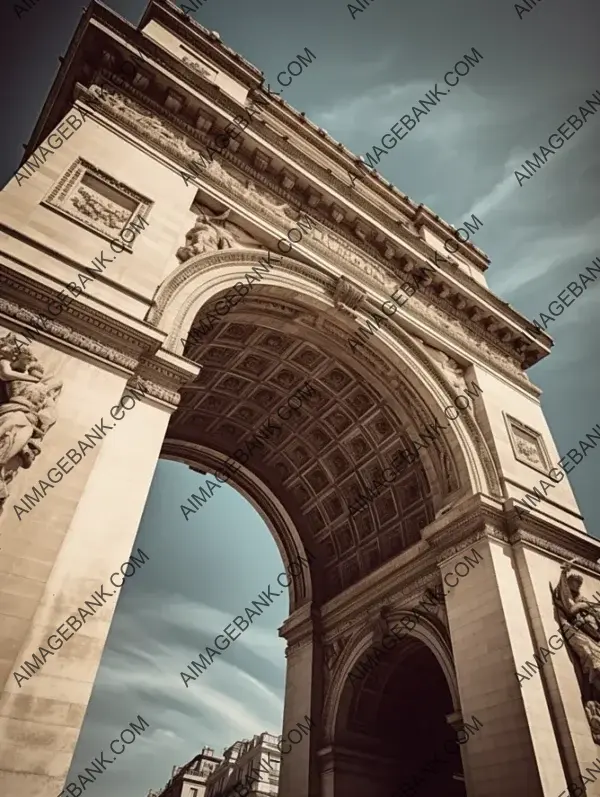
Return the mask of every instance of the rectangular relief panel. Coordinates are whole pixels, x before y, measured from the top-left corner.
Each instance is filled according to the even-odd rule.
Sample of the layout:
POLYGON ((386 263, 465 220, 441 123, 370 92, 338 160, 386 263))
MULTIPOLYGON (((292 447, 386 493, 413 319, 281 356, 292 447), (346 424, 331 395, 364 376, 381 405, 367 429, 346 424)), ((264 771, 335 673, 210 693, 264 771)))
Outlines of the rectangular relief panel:
MULTIPOLYGON (((139 216, 146 218, 152 205, 150 200, 110 176, 82 158, 78 158, 58 180, 41 203, 45 207, 66 217, 109 241, 113 240, 131 221, 139 216)), ((132 251, 133 242, 122 242, 127 251, 132 251)))

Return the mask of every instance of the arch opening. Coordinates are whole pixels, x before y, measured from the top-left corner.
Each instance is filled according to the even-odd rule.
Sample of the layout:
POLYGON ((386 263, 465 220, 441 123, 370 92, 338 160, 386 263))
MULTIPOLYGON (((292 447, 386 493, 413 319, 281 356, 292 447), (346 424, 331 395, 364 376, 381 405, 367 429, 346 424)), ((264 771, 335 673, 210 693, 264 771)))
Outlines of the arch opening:
POLYGON ((433 651, 423 640, 409 635, 385 655, 376 660, 369 645, 353 667, 354 676, 347 677, 341 693, 327 767, 332 773, 334 782, 333 797, 359 797, 367 792, 375 797, 422 797, 467 797, 460 749, 455 731, 450 723, 455 718, 452 694, 446 675, 433 651))
POLYGON ((281 503, 281 515, 290 519, 276 528, 289 559, 298 547, 313 552, 320 563, 314 579, 313 599, 321 604, 349 587, 402 551, 421 541, 421 530, 431 522, 458 481, 454 470, 454 485, 449 484, 449 464, 452 454, 448 442, 440 439, 419 454, 419 458, 375 494, 372 485, 384 482, 383 475, 400 451, 411 447, 411 430, 420 424, 409 376, 392 386, 371 372, 319 323, 313 308, 278 288, 262 287, 199 336, 192 326, 184 355, 202 366, 195 381, 181 389, 182 402, 170 422, 163 453, 203 470, 222 468, 224 462, 235 462, 236 479, 247 478, 247 490, 257 507, 281 503), (299 538, 291 545, 294 528, 299 538))

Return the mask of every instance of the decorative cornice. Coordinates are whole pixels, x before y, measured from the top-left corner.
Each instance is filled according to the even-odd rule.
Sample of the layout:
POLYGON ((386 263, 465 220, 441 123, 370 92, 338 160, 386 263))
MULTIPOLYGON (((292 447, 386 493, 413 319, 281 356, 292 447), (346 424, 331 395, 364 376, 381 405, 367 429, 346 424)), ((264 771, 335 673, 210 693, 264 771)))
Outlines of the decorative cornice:
MULTIPOLYGON (((403 235, 425 262, 432 259, 432 250, 419 236, 413 221, 429 217, 452 235, 452 227, 423 205, 418 205, 396 189, 374 170, 355 169, 359 159, 342 145, 280 98, 263 92, 269 117, 274 123, 277 119, 291 132, 303 139, 322 154, 327 164, 336 165, 344 173, 344 181, 335 175, 330 167, 321 165, 288 142, 287 137, 269 130, 267 123, 262 124, 262 139, 278 150, 287 152, 294 163, 300 164, 306 172, 354 204, 364 214, 376 220, 387 230, 394 211, 409 219, 402 225, 403 235), (364 179, 351 189, 345 181, 348 171, 360 171, 364 179), (385 208, 374 202, 373 197, 366 197, 367 182, 371 193, 384 203, 385 208)), ((110 45, 116 51, 126 52, 116 37, 129 39, 140 51, 146 50, 154 62, 213 99, 216 108, 226 110, 235 116, 241 105, 209 81, 203 79, 173 55, 109 10, 95 5, 79 26, 65 61, 71 65, 89 27, 98 33, 98 20, 107 30, 110 45)), ((147 8, 140 26, 158 17, 178 35, 242 83, 256 89, 263 73, 221 42, 219 35, 204 28, 178 8, 153 0, 147 8)), ((538 341, 539 335, 526 323, 530 337, 508 327, 496 326, 500 334, 487 341, 507 356, 527 367, 548 353, 538 341)), ((459 269, 436 263, 442 282, 433 301, 436 305, 447 294, 449 286, 443 283, 444 275, 451 277, 466 289, 492 306, 494 312, 509 316, 511 322, 519 328, 523 327, 523 317, 459 269)), ((489 334, 484 327, 475 330, 478 335, 490 334, 494 319, 489 317, 489 311, 467 307, 469 300, 458 297, 456 305, 465 304, 467 326, 477 317, 487 317, 489 334)), ((382 259, 387 263, 396 247, 402 249, 403 243, 387 240, 391 237, 373 229, 375 240, 383 249, 382 259)), ((61 87, 67 84, 65 68, 61 68, 60 77, 51 92, 52 104, 57 105, 61 87)), ((479 250, 466 243, 463 248, 473 255, 468 260, 481 269, 479 250)), ((89 62, 70 69, 77 70, 89 80, 90 66, 89 62)), ((44 120, 57 111, 48 100, 43 109, 44 120)), ((178 119, 179 126, 185 124, 188 134, 203 138, 196 128, 189 133, 190 125, 178 119)), ((368 222, 363 218, 361 237, 369 238, 368 222)), ((224 152, 224 158, 232 160, 231 152, 224 152)), ((254 125, 250 135, 254 136, 259 125, 254 125)), ((105 44, 98 37, 99 49, 105 44)), ((318 205, 319 195, 313 191, 318 205)), ((548 335, 541 335, 549 343, 548 335)), ((36 136, 41 131, 37 125, 36 136)))
POLYGON ((596 558, 590 560, 589 556, 600 555, 600 541, 590 537, 590 543, 595 544, 596 552, 587 541, 578 537, 570 536, 565 539, 564 532, 561 537, 563 543, 568 542, 572 544, 568 547, 564 544, 559 544, 537 534, 523 530, 519 530, 510 537, 511 546, 520 543, 547 551, 563 561, 569 561, 574 558, 574 566, 600 576, 600 564, 596 558))
POLYGON ((510 545, 510 537, 502 531, 493 527, 487 526, 476 533, 454 545, 448 545, 449 539, 455 535, 454 529, 449 530, 446 534, 430 538, 429 542, 435 547, 443 547, 443 551, 436 559, 436 563, 439 567, 450 558, 455 556, 472 547, 479 541, 483 539, 492 539, 510 545))
MULTIPOLYGON (((1 293, 10 303, 14 302, 18 306, 28 305, 27 309, 37 317, 45 317, 49 318, 42 328, 64 340, 68 331, 86 337, 89 330, 98 342, 122 352, 126 357, 137 358, 142 352, 153 351, 159 348, 164 338, 163 334, 139 321, 135 326, 110 316, 101 310, 82 303, 75 299, 68 306, 64 305, 60 314, 61 322, 55 321, 48 314, 49 304, 63 304, 58 299, 59 295, 67 287, 59 284, 52 286, 37 280, 33 269, 27 274, 12 268, 9 260, 12 256, 4 254, 0 262, 0 279, 1 293)), ((49 249, 46 254, 84 272, 85 266, 68 260, 49 249)), ((11 234, 10 230, 5 227, 6 234, 11 234)), ((30 245, 36 247, 35 241, 31 241, 30 245)), ((102 282, 101 277, 95 278, 102 282)))
MULTIPOLYGON (((15 303, 0 297, 0 314, 5 317, 15 322, 15 327, 24 327, 31 333, 33 338, 39 338, 43 344, 44 339, 61 341, 105 361, 130 371, 134 371, 137 365, 136 359, 101 343, 95 339, 77 332, 57 321, 43 321, 39 314, 21 307, 15 303)), ((3 281, 0 277, 0 285, 3 281)))

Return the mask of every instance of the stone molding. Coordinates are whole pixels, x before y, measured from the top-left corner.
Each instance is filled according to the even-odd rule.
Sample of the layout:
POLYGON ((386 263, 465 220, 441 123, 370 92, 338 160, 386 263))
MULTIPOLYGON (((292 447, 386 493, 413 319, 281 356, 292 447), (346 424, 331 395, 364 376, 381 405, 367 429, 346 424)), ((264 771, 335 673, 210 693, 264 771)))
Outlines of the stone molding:
MULTIPOLYGON (((148 346, 139 349, 136 356, 132 356, 95 338, 77 331, 58 321, 53 320, 25 308, 10 300, 0 297, 0 318, 19 334, 21 329, 26 329, 36 343, 50 345, 54 342, 68 345, 83 353, 132 373, 132 379, 142 377, 149 395, 168 404, 174 409, 179 404, 180 396, 177 390, 169 389, 169 385, 175 385, 177 389, 191 378, 188 372, 176 367, 167 368, 146 357, 141 365, 140 357, 143 350, 148 351, 148 346)), ((89 322, 91 315, 71 312, 71 317, 79 317, 89 322)), ((110 332, 114 335, 117 323, 113 322, 110 332)), ((4 281, 0 270, 0 286, 4 281)), ((42 295, 40 291, 35 298, 41 299, 42 295)), ((127 332, 131 331, 129 327, 122 327, 127 332)), ((152 348, 156 348, 157 344, 154 340, 152 348)), ((136 340, 133 334, 128 339, 136 340)), ((30 339, 22 333, 25 340, 30 339)), ((98 337, 103 337, 99 332, 98 337)))
POLYGON ((510 545, 510 537, 502 530, 484 522, 484 527, 464 537, 465 532, 471 531, 472 524, 467 516, 462 521, 452 522, 447 529, 430 536, 427 541, 437 554, 437 550, 442 549, 441 553, 436 556, 436 565, 439 566, 451 558, 473 546, 482 539, 492 539, 510 545))
POLYGON ((324 605, 322 611, 325 638, 330 642, 329 629, 334 628, 340 634, 373 615, 379 608, 388 605, 401 609, 414 600, 426 589, 441 585, 440 564, 449 557, 468 549, 481 539, 494 539, 510 544, 509 539, 498 526, 502 523, 502 513, 486 522, 487 507, 475 496, 460 506, 461 515, 453 511, 422 530, 423 540, 415 550, 412 557, 407 558, 408 549, 402 552, 379 568, 377 581, 372 585, 370 575, 324 605))
MULTIPOLYGON (((352 190, 326 167, 315 164, 315 160, 305 156, 300 148, 296 148, 265 126, 261 136, 277 149, 288 150, 292 160, 302 164, 307 173, 317 177, 338 194, 347 198, 386 227, 390 220, 390 207, 410 220, 402 227, 406 237, 411 237, 411 227, 421 226, 424 219, 438 225, 451 235, 454 228, 442 220, 422 203, 418 205, 373 170, 361 173, 369 180, 370 197, 365 197, 366 189, 360 184, 352 190), (374 197, 384 203, 384 208, 374 202, 374 197)), ((182 39, 204 56, 214 61, 224 72, 235 75, 238 81, 254 90, 265 80, 255 67, 221 42, 219 35, 204 28, 197 22, 186 17, 184 26, 170 10, 163 20, 168 26, 175 27, 182 39)), ((301 115, 280 97, 269 95, 263 91, 273 123, 277 120, 296 135, 308 141, 323 157, 327 163, 335 164, 343 172, 356 171, 357 156, 301 115)), ((149 38, 122 28, 122 20, 103 9, 98 9, 97 14, 110 31, 132 40, 139 38, 151 55, 146 56, 211 97, 218 109, 236 115, 242 105, 204 80, 198 84, 194 78, 199 77, 174 55, 160 47, 149 38)), ((453 278, 487 302, 494 304, 496 312, 507 313, 507 305, 455 267, 451 272, 453 278)), ((467 243, 464 248, 474 266, 480 269, 486 265, 481 262, 481 250, 467 243)), ((416 231, 411 244, 426 258, 431 256, 432 251, 416 231)), ((117 52, 122 53, 114 39, 108 43, 113 52, 109 60, 111 67, 124 61, 124 55, 115 56, 117 52)), ((533 339, 522 339, 528 347, 538 348, 537 355, 546 351, 533 339)), ((149 19, 154 15, 161 16, 166 10, 154 7, 144 16, 149 19)), ((113 78, 129 91, 136 90, 114 73, 113 78)), ((491 342, 502 350, 506 341, 490 336, 491 342)), ((197 137, 199 132, 183 120, 177 121, 197 137)), ((522 318, 508 307, 513 321, 522 326, 522 318)), ((380 244, 385 235, 378 230, 375 236, 380 244)), ((391 244, 385 242, 386 254, 391 244)), ((510 339, 511 334, 507 329, 505 333, 510 339)), ((146 104, 152 101, 145 97, 146 104)), ((485 330, 478 330, 486 336, 485 330)), ((507 350, 509 356, 515 355, 507 350)))
MULTIPOLYGON (((590 559, 585 554, 584 546, 588 547, 587 541, 579 538, 568 538, 573 542, 573 546, 569 548, 548 539, 540 535, 524 530, 520 530, 510 536, 509 541, 512 546, 520 543, 543 550, 564 561, 575 558, 573 566, 600 576, 600 564, 597 559, 590 559)), ((594 538, 589 538, 599 546, 600 542, 594 538)), ((600 554, 600 546, 595 553, 600 554)), ((594 555, 590 549, 590 555, 594 555)), ((563 536, 561 540, 565 541, 563 536)))
MULTIPOLYGON (((25 274, 12 268, 6 261, 0 263, 0 285, 5 298, 8 302, 6 313, 15 317, 9 306, 14 304, 16 308, 30 314, 34 321, 46 316, 48 320, 37 334, 56 337, 78 345, 77 336, 87 337, 88 331, 92 333, 99 345, 117 351, 122 355, 125 368, 131 368, 132 357, 136 360, 142 352, 159 349, 165 335, 149 327, 143 329, 144 322, 138 322, 137 327, 110 317, 101 310, 84 304, 76 299, 63 309, 60 315, 61 321, 54 320, 48 312, 48 305, 56 300, 64 286, 58 282, 52 285, 36 280, 33 275, 25 274), (51 331, 45 333, 44 329, 51 331)), ((85 273, 86 266, 61 258, 56 258, 85 273)), ((119 358, 110 361, 120 365, 119 358)))
MULTIPOLYGON (((349 672, 360 657, 370 646, 373 635, 372 625, 364 623, 351 634, 346 637, 341 645, 340 654, 334 667, 330 670, 325 669, 323 673, 324 681, 323 719, 325 743, 331 743, 334 737, 335 723, 342 693, 346 686, 349 672)), ((439 627, 438 618, 426 612, 418 611, 421 619, 417 626, 406 634, 407 638, 417 636, 433 653, 434 647, 443 659, 440 663, 445 676, 453 681, 448 685, 454 704, 458 704, 458 694, 450 641, 446 630, 439 627)), ((391 606, 388 620, 390 624, 414 613, 405 608, 395 608, 391 606)))
MULTIPOLYGON (((441 577, 438 569, 430 567, 429 571, 410 581, 410 591, 402 593, 388 590, 388 594, 384 597, 380 597, 359 611, 353 613, 351 617, 343 622, 335 622, 335 633, 325 632, 323 638, 324 644, 331 644, 349 632, 350 636, 354 636, 359 628, 367 628, 374 615, 384 607, 389 607, 392 612, 409 613, 411 605, 415 603, 427 590, 441 585, 441 577)), ((362 602, 356 600, 353 603, 354 607, 362 602)), ((327 621, 327 626, 331 625, 327 621)))
MULTIPOLYGON (((134 217, 146 219, 154 202, 81 157, 77 157, 60 177, 53 184, 42 200, 40 204, 93 232, 97 236, 109 242, 113 240, 117 231, 122 231, 134 217), (87 205, 80 207, 74 199, 87 199, 87 205), (112 199, 106 195, 107 189, 113 193, 112 199), (96 186, 89 185, 91 180, 96 186)), ((135 240, 131 242, 123 241, 122 245, 125 251, 132 252, 135 240)))
POLYGON ((137 363, 136 359, 127 355, 120 351, 99 342, 95 339, 77 332, 57 321, 47 321, 42 327, 42 318, 39 314, 21 307, 15 303, 0 297, 0 313, 6 318, 14 321, 17 327, 25 327, 29 329, 44 342, 44 338, 63 342, 105 361, 127 370, 135 370, 137 363))

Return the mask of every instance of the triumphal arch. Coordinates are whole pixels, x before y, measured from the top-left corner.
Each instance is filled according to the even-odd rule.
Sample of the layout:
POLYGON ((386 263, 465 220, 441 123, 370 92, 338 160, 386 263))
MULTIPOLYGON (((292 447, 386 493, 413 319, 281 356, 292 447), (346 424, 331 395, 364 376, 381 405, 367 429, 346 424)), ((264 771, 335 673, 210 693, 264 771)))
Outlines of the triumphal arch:
MULTIPOLYGON (((598 795, 600 616, 591 595, 600 581, 599 544, 587 533, 527 369, 550 352, 551 340, 487 289, 487 257, 471 243, 457 243, 453 229, 425 206, 417 205, 275 93, 258 70, 166 0, 152 0, 137 29, 103 6, 91 6, 83 15, 17 172, 1 193, 0 408, 0 648, 1 654, 0 793, 9 797, 53 797, 62 791, 114 611, 116 597, 87 617, 77 612, 130 554, 158 457, 180 460, 199 472, 198 497, 172 508, 200 512, 219 480, 232 482, 265 517, 286 564, 303 557, 311 566, 290 586, 290 616, 280 631, 288 642, 284 732, 311 716, 311 735, 281 758, 282 797, 441 795, 474 797, 598 795)), ((173 689, 183 687, 174 661, 173 689)))

